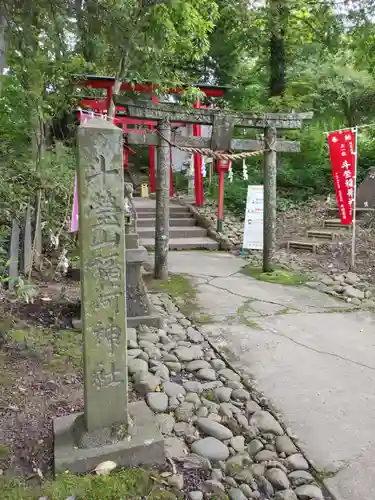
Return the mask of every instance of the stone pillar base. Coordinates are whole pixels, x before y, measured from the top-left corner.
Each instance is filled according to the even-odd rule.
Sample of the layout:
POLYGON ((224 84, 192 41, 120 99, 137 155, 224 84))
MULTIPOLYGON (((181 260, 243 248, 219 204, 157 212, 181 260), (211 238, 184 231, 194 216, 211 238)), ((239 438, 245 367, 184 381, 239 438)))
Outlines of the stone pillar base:
MULTIPOLYGON (((163 320, 154 310, 149 300, 146 288, 143 281, 142 272, 143 263, 147 261, 147 250, 144 247, 130 248, 126 250, 126 278, 127 328, 135 328, 141 325, 146 325, 150 327, 161 328, 163 325, 163 320)), ((75 329, 82 329, 82 322, 76 317, 73 321, 73 325, 75 329)), ((77 268, 76 275, 79 279, 80 272, 77 268)), ((135 235, 130 235, 128 238, 130 242, 130 237, 135 235)))
POLYGON ((142 271, 143 262, 147 261, 147 251, 144 247, 130 248, 126 250, 126 290, 127 312, 127 326, 134 328, 142 324, 151 327, 161 328, 163 323, 162 318, 156 314, 149 300, 146 288, 143 282, 142 271))
MULTIPOLYGON (((113 429, 102 429, 92 433, 88 433, 84 430, 83 421, 83 412, 57 418, 53 420, 54 443, 54 470, 55 474, 67 471, 77 474, 92 472, 100 463, 110 460, 116 463, 118 467, 134 467, 143 466, 147 467, 160 466, 165 463, 164 444, 162 436, 154 420, 154 416, 144 401, 129 403, 128 410, 129 418, 131 422, 125 438, 121 440, 113 435, 113 429)), ((98 411, 106 411, 106 408, 98 408, 98 411)))

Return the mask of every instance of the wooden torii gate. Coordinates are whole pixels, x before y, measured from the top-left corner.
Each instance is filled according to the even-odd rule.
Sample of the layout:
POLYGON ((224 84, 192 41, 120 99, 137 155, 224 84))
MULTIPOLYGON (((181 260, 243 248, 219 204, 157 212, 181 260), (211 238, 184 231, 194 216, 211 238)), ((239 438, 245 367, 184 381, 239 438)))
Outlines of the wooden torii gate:
POLYGON ((158 145, 158 159, 156 181, 156 218, 155 241, 155 278, 164 280, 168 279, 169 221, 169 185, 170 147, 174 146, 184 151, 210 156, 217 160, 243 158, 259 152, 264 152, 264 233, 263 268, 265 272, 271 272, 276 236, 276 152, 299 152, 299 142, 277 140, 277 129, 301 129, 304 120, 313 118, 313 113, 278 113, 250 114, 220 111, 209 109, 191 109, 179 105, 166 103, 153 103, 141 100, 135 101, 117 94, 114 98, 115 104, 126 108, 130 117, 141 119, 150 119, 158 122, 156 132, 140 135, 128 132, 128 144, 158 145), (185 137, 171 130, 171 121, 192 124, 209 125, 213 128, 211 138, 197 137, 185 137), (234 127, 264 129, 264 140, 233 139, 234 127))

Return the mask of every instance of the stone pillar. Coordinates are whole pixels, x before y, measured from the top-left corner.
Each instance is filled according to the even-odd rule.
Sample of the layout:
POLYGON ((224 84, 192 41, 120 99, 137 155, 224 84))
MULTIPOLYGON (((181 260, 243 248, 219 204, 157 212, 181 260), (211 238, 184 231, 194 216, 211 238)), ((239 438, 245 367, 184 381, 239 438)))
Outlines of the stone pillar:
POLYGON ((125 227, 126 249, 126 288, 127 310, 127 323, 128 327, 134 328, 142 324, 159 328, 162 326, 162 319, 155 313, 149 300, 142 276, 142 266, 147 260, 147 250, 143 247, 139 246, 139 239, 137 231, 137 217, 133 201, 133 184, 125 182, 124 188, 125 212, 125 227))
POLYGON ((111 459, 119 466, 156 465, 164 462, 163 442, 152 415, 144 401, 128 404, 126 312, 125 227, 124 184, 122 158, 122 131, 110 123, 102 120, 91 120, 79 127, 78 136, 78 177, 81 272, 81 303, 83 336, 84 386, 84 414, 71 414, 54 420, 54 444, 55 472, 67 470, 78 473, 91 472, 99 463, 111 459))
POLYGON ((122 149, 122 131, 108 122, 101 120, 90 120, 79 128, 78 137, 79 158, 78 171, 79 217, 81 265, 81 284, 82 323, 84 340, 85 422, 87 431, 116 423, 127 423, 126 311, 125 302, 125 257, 124 211, 122 149))

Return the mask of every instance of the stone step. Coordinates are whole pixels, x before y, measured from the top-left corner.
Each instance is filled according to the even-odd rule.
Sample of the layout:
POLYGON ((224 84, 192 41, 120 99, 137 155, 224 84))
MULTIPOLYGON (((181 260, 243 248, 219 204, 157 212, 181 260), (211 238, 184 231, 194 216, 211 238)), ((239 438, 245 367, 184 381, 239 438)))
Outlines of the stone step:
MULTIPOLYGON (((192 217, 189 218, 185 217, 181 218, 177 218, 171 217, 170 220, 170 226, 173 227, 178 227, 195 226, 196 224, 196 220, 192 217)), ((137 221, 137 227, 139 228, 143 227, 152 228, 150 227, 155 228, 155 221, 156 221, 155 217, 151 217, 153 218, 139 218, 137 221)))
MULTIPOLYGON (((172 238, 169 243, 169 250, 219 250, 219 243, 207 237, 201 237, 199 238, 172 238)), ((155 242, 154 238, 140 238, 140 245, 144 246, 148 250, 154 250, 155 246, 155 242)))
POLYGON ((326 228, 334 228, 347 229, 352 226, 350 225, 345 225, 341 224, 341 222, 339 218, 335 219, 325 219, 323 222, 323 227, 326 228))
MULTIPOLYGON (((171 226, 169 233, 171 239, 192 238, 198 238, 207 236, 207 231, 203 228, 197 226, 175 227, 171 226)), ((155 237, 155 228, 149 227, 138 227, 138 233, 140 238, 146 239, 155 237)))
MULTIPOLYGON (((143 204, 145 205, 138 203, 140 204, 135 204, 135 208, 137 213, 151 213, 156 212, 156 207, 155 203, 149 204, 143 204)), ((178 205, 170 205, 169 209, 171 214, 172 213, 178 214, 183 213, 190 213, 189 209, 186 207, 178 205)))
POLYGON ((295 249, 309 251, 315 253, 320 246, 321 248, 324 244, 328 244, 327 243, 322 241, 323 240, 304 240, 300 240, 288 241, 287 245, 287 249, 295 249))
MULTIPOLYGON (((180 219, 183 218, 191 218, 192 214, 188 211, 175 211, 174 208, 170 210, 170 218, 180 219)), ((139 211, 137 208, 136 211, 138 219, 147 218, 155 218, 156 214, 156 211, 154 207, 153 210, 145 211, 139 211)))
POLYGON ((307 237, 313 239, 332 241, 336 240, 338 236, 337 233, 330 231, 326 230, 314 229, 312 230, 308 230, 307 233, 307 237))

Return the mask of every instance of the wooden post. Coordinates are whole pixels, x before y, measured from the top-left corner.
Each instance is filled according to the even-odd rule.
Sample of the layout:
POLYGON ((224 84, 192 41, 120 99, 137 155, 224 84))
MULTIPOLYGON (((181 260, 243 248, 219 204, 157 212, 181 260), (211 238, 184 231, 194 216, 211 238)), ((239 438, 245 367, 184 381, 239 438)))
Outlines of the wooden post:
POLYGON ((15 281, 18 277, 19 251, 20 231, 20 227, 17 220, 13 219, 12 223, 11 238, 9 256, 9 290, 13 290, 15 281))
POLYGON ((358 161, 358 127, 355 127, 354 136, 355 141, 354 152, 355 157, 354 160, 354 190, 352 204, 352 237, 351 252, 350 267, 351 271, 354 271, 355 267, 356 243, 356 227, 357 223, 356 218, 357 196, 357 183, 358 161))
POLYGON ((264 235, 263 258, 263 272, 271 272, 273 269, 273 261, 275 248, 276 230, 276 176, 277 172, 276 165, 277 157, 275 149, 276 137, 276 129, 271 126, 265 129, 265 145, 267 150, 264 154, 264 235))
MULTIPOLYGON (((156 147, 152 145, 153 146, 149 146, 149 175, 150 191, 151 193, 155 193, 155 175, 156 167, 155 169, 156 157, 156 147)), ((152 102, 157 103, 158 103, 158 97, 154 94, 152 94, 152 102)), ((148 127, 151 131, 153 128, 152 124, 148 126, 148 127)))
MULTIPOLYGON (((195 200, 196 206, 203 206, 204 202, 203 191, 203 184, 202 173, 203 159, 202 155, 198 153, 194 153, 194 178, 195 196, 195 200)), ((193 126, 193 136, 201 136, 201 125, 194 123, 193 126)), ((194 108, 199 109, 200 107, 200 103, 199 98, 194 105, 194 108)))
POLYGON ((169 142, 171 139, 171 128, 168 118, 163 118, 159 123, 158 128, 160 135, 156 175, 156 216, 155 239, 155 279, 168 280, 168 262, 169 240, 169 208, 170 186, 170 147, 169 142))
POLYGON ((223 224, 224 202, 224 171, 220 170, 218 176, 219 174, 218 191, 218 205, 217 226, 217 232, 221 233, 222 232, 223 224))
POLYGON ((175 197, 174 196, 173 178, 173 170, 172 166, 173 162, 172 153, 172 149, 170 146, 170 186, 169 193, 171 198, 175 197))
POLYGON ((23 246, 23 270, 25 275, 28 277, 32 269, 33 253, 32 235, 31 212, 31 208, 30 203, 27 207, 25 215, 24 237, 23 246))
POLYGON ((40 188, 37 192, 35 206, 35 223, 34 234, 33 255, 33 259, 36 269, 40 271, 42 267, 42 216, 41 212, 42 208, 41 204, 42 202, 42 191, 40 188))

